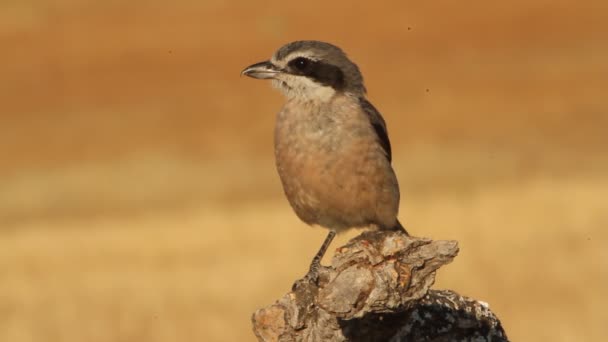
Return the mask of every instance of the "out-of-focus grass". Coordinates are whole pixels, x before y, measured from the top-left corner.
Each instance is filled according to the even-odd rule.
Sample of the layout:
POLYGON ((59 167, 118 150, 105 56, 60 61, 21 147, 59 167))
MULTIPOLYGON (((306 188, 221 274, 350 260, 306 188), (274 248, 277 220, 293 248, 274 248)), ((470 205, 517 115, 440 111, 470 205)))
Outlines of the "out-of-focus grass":
MULTIPOLYGON (((16 209, 39 214, 13 221, 0 236, 0 340, 21 341, 82 341, 253 340, 248 316, 258 307, 270 303, 290 288, 290 283, 305 271, 325 232, 301 224, 283 199, 271 162, 198 165, 165 158, 149 158, 137 162, 83 167, 62 172, 23 176, 19 181, 10 181, 9 193, 3 193, 0 213, 20 213, 16 209), (252 170, 255 179, 239 176, 252 170), (10 198, 22 198, 11 208, 10 198), (163 186, 164 178, 175 186, 163 186), (72 216, 68 207, 81 214, 72 216), (242 195, 260 191, 254 196, 242 195)), ((415 235, 460 240, 461 256, 439 272, 438 285, 490 302, 513 340, 600 341, 607 333, 598 314, 607 303, 602 294, 608 283, 606 248, 608 216, 604 199, 608 191, 607 163, 586 170, 556 175, 542 167, 522 178, 525 163, 514 156, 481 154, 464 150, 423 149, 395 155, 403 192, 402 218, 415 235), (485 172, 502 176, 490 181, 485 172)), ((356 233, 351 232, 337 239, 334 248, 356 233)))

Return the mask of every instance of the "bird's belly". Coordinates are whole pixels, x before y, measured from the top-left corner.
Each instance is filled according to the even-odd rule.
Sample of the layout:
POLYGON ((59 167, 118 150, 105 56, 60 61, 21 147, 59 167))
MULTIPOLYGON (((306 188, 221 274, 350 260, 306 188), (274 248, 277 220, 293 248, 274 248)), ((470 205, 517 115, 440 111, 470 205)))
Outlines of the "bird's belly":
POLYGON ((304 221, 310 224, 317 224, 337 231, 353 227, 360 227, 374 224, 389 229, 395 225, 399 202, 399 193, 397 181, 390 164, 380 147, 374 139, 365 135, 339 141, 330 138, 334 135, 307 138, 290 136, 276 142, 276 150, 277 166, 286 196, 297 215, 304 221))

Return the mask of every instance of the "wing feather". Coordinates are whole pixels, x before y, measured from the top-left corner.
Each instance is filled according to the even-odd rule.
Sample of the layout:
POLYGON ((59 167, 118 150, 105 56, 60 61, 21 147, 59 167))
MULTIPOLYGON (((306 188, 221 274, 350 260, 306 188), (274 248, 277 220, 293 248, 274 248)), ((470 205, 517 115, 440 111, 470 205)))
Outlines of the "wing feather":
POLYGON ((367 99, 361 98, 360 100, 361 106, 364 111, 367 115, 369 119, 371 124, 375 131, 379 142, 386 154, 388 160, 392 162, 391 146, 389 138, 385 121, 382 116, 379 112, 367 99))

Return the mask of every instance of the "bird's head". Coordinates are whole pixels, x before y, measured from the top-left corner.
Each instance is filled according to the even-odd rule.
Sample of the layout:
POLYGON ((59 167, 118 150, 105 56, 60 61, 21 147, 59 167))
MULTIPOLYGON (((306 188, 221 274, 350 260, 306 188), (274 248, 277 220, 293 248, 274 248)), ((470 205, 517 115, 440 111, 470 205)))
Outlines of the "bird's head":
POLYGON ((274 86, 280 89, 289 99, 326 101, 337 93, 348 93, 359 96, 365 93, 363 78, 358 68, 339 47, 328 43, 317 41, 296 41, 287 44, 278 49, 270 60, 254 64, 244 69, 240 74, 259 79, 271 79, 274 86))

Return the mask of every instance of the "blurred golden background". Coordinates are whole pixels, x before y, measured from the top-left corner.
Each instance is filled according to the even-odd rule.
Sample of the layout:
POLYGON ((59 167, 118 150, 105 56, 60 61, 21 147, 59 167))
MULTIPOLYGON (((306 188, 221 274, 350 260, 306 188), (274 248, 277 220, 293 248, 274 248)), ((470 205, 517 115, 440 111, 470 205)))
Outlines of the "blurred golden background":
MULTIPOLYGON (((327 232, 301 224, 284 199, 274 167, 272 144, 273 120, 284 99, 266 83, 238 77, 243 67, 270 57, 277 47, 296 39, 326 40, 344 48, 365 74, 370 98, 387 120, 402 193, 401 219, 415 235, 460 241, 461 253, 454 263, 439 271, 436 287, 453 289, 489 303, 513 341, 607 341, 606 313, 608 280, 608 136, 608 26, 606 1, 447 1, 335 2, 311 0, 305 2, 165 1, 7 0, 0 4, 0 341, 254 341, 250 326, 250 313, 282 296, 303 273, 327 232)), ((357 233, 353 232, 334 241, 332 250, 357 233)))

